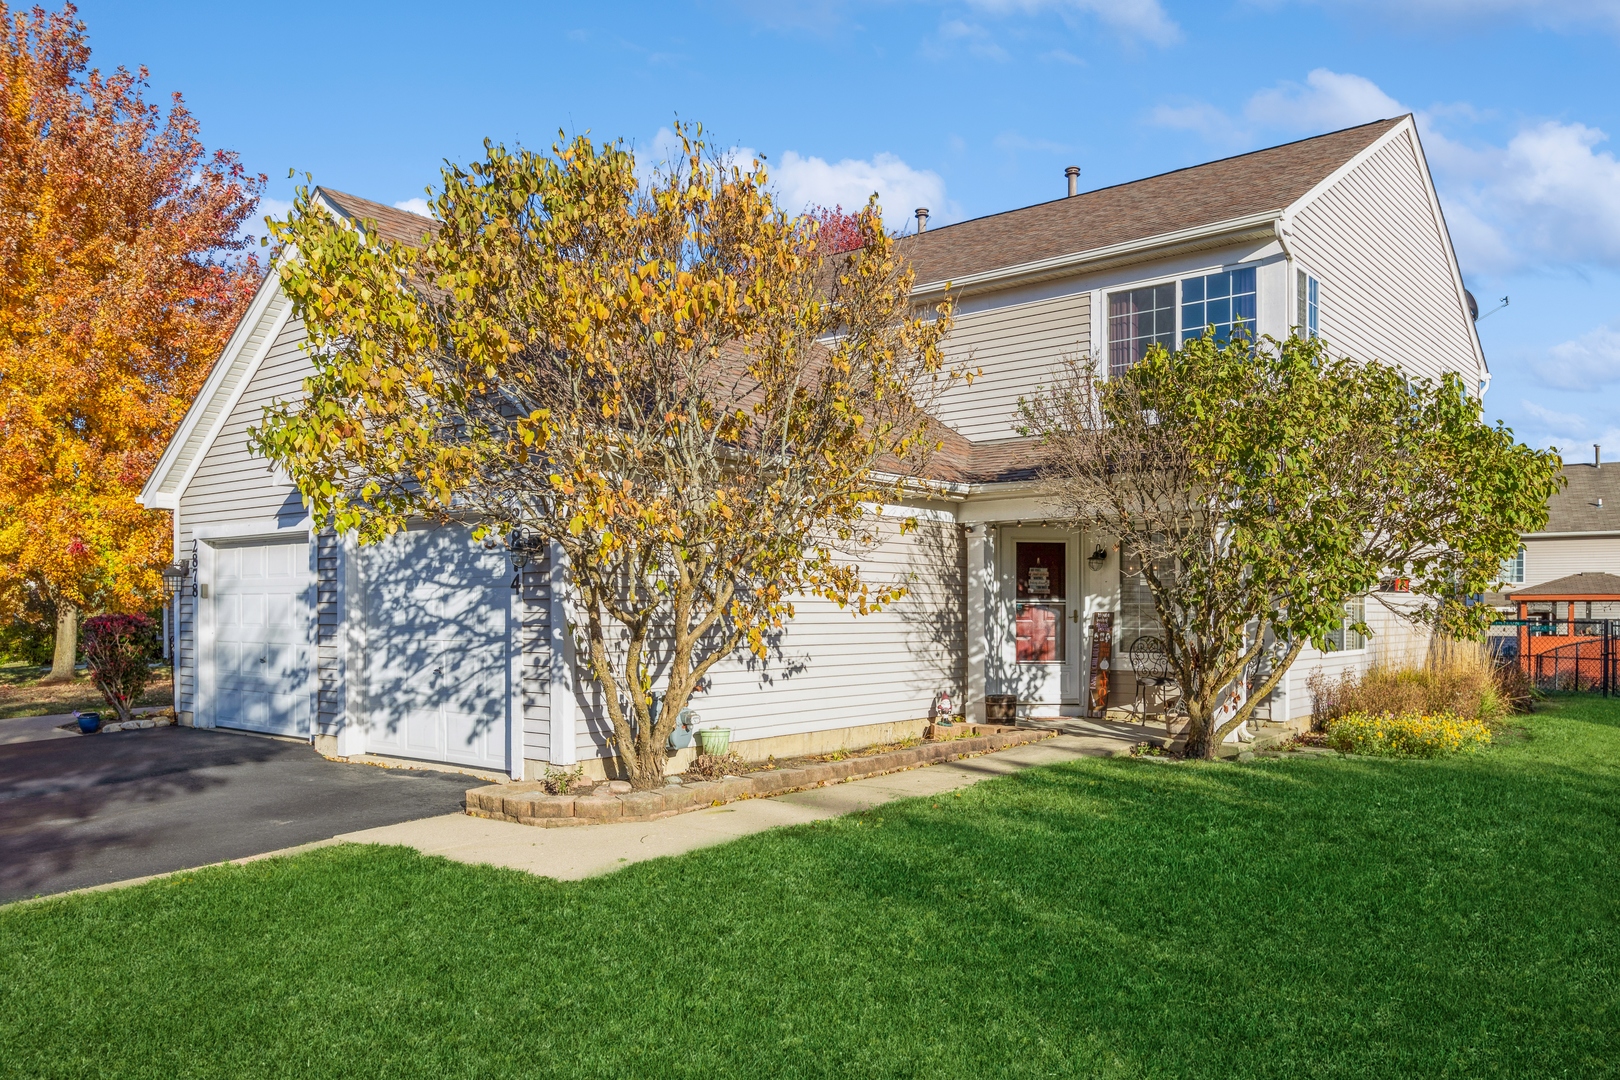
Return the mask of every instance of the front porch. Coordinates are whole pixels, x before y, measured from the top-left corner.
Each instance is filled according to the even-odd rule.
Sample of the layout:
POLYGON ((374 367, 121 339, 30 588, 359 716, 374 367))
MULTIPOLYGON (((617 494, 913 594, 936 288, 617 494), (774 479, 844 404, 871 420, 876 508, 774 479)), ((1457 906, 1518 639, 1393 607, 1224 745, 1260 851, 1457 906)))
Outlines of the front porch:
MULTIPOLYGON (((965 705, 970 721, 1045 723, 1086 719, 1093 723, 1147 725, 1164 737, 1167 713, 1175 712, 1176 689, 1165 666, 1152 660, 1161 635, 1149 588, 1131 554, 1114 535, 1071 528, 1035 515, 1016 517, 1018 510, 1035 510, 1033 498, 996 505, 967 501, 959 516, 966 530, 968 648, 965 705)), ((1297 710, 1288 707, 1289 678, 1255 710, 1254 729, 1271 722, 1287 723, 1297 710)))

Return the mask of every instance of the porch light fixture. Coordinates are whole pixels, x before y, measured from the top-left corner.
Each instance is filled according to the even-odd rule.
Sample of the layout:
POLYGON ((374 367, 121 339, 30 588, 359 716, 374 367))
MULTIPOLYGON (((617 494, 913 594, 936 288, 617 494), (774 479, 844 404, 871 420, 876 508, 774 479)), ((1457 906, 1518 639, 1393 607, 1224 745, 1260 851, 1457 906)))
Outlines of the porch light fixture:
POLYGON ((176 562, 165 566, 160 572, 166 597, 171 601, 177 596, 189 572, 188 567, 184 564, 176 562))
POLYGON ((538 539, 518 526, 507 536, 507 545, 510 559, 516 573, 511 586, 514 590, 521 590, 522 574, 523 569, 531 560, 533 555, 538 548, 538 539))
POLYGON ((1091 555, 1087 558, 1087 564, 1092 571, 1100 571, 1107 562, 1107 553, 1103 547, 1099 544, 1091 555))
POLYGON ((171 664, 176 665, 179 605, 178 597, 189 572, 188 564, 178 562, 174 562, 161 569, 160 574, 166 599, 165 612, 165 637, 163 642, 165 657, 171 659, 171 664))

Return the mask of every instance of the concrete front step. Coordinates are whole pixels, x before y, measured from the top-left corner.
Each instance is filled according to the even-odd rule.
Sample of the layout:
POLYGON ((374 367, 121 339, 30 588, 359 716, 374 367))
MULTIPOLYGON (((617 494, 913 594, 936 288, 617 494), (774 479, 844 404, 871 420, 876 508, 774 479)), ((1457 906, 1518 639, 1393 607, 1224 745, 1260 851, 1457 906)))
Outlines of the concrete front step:
POLYGON ((987 733, 864 756, 730 776, 717 781, 672 782, 654 791, 615 792, 600 784, 584 795, 549 795, 540 782, 491 785, 466 792, 467 815, 547 827, 650 820, 748 798, 777 795, 975 756, 1052 738, 1056 732, 1036 729, 987 728, 987 733))

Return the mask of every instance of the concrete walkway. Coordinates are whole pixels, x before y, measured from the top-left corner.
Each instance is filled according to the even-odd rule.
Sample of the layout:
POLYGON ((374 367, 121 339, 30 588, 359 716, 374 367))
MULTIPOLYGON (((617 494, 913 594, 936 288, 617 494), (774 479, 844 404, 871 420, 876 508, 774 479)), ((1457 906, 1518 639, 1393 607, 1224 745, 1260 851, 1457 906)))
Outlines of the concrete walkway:
POLYGON ((1062 728, 1074 733, 992 754, 775 797, 750 799, 648 822, 545 828, 450 814, 338 835, 334 841, 402 845, 464 863, 496 865, 563 880, 575 880, 610 872, 635 862, 687 852, 781 826, 828 819, 869 809, 897 799, 941 794, 972 785, 982 780, 1081 757, 1113 756, 1128 753, 1130 746, 1149 737, 1146 729, 1131 725, 1065 720, 1062 728))
MULTIPOLYGON (((63 730, 61 725, 72 723, 74 719, 72 712, 5 719, 0 719, 0 746, 27 742, 81 737, 77 731, 63 730)), ((149 706, 132 710, 136 715, 165 710, 169 706, 149 706)), ((103 710, 104 715, 111 710, 103 710)))

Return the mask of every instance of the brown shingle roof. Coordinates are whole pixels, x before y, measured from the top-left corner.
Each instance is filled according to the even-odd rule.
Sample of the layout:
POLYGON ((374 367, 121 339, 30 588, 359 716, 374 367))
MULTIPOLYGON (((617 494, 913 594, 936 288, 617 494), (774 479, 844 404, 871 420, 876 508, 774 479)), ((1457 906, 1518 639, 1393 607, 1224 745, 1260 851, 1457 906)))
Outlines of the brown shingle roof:
POLYGON ((317 191, 342 213, 357 222, 368 219, 375 223, 377 233, 384 238, 392 241, 417 244, 431 231, 437 228, 437 223, 431 219, 390 206, 329 188, 321 187, 317 191))
POLYGON ((1024 208, 933 229, 902 241, 901 250, 911 261, 919 284, 943 281, 1085 251, 1286 208, 1402 120, 1394 118, 1024 208))
POLYGON ((1526 588, 1514 590, 1508 599, 1516 601, 1528 598, 1601 597, 1620 598, 1620 576, 1599 572, 1583 572, 1526 588))
POLYGON ((1549 533, 1620 532, 1620 463, 1612 462, 1602 467, 1585 464, 1566 465, 1562 471, 1567 483, 1565 488, 1551 497, 1548 504, 1549 518, 1542 532, 1549 533))
POLYGON ((946 426, 936 423, 933 432, 942 445, 929 459, 922 471, 922 478, 953 483, 1000 483, 1036 479, 1047 453, 1039 439, 1026 437, 973 442, 946 426))

